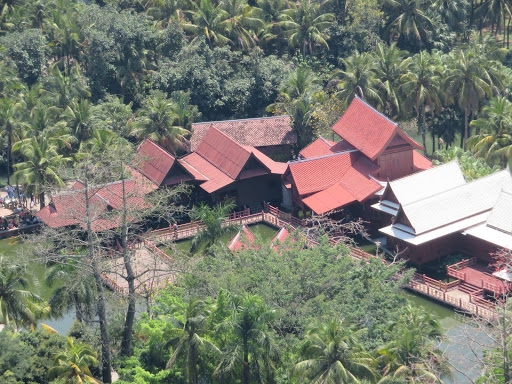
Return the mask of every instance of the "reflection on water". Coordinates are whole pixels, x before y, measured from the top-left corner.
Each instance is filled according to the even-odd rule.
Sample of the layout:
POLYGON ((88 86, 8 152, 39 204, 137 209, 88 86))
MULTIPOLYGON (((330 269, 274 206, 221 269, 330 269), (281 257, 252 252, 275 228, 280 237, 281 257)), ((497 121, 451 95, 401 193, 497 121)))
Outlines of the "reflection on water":
POLYGON ((466 319, 463 314, 457 314, 453 309, 412 293, 405 292, 408 300, 416 306, 420 307, 435 315, 444 331, 447 338, 448 339, 440 344, 440 348, 447 354, 450 364, 456 368, 452 368, 453 378, 445 377, 442 379, 447 383, 452 383, 461 384, 471 382, 468 378, 474 380, 480 376, 481 372, 481 367, 478 363, 478 358, 481 358, 483 354, 483 349, 482 345, 488 344, 488 338, 485 334, 476 332, 474 328, 467 324, 466 319))

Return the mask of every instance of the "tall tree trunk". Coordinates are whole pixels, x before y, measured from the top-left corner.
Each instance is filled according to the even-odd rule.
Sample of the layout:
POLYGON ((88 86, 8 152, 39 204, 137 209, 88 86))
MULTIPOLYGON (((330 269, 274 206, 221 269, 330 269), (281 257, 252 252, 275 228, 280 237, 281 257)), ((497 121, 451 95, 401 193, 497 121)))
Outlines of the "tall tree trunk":
POLYGON ((467 148, 467 143, 469 127, 468 121, 469 109, 469 101, 466 101, 466 103, 464 113, 464 120, 465 128, 464 135, 463 148, 465 152, 467 148))
POLYGON ((242 384, 249 384, 250 382, 250 376, 249 361, 248 341, 244 338, 243 345, 243 353, 244 355, 242 364, 242 375, 241 380, 242 384))
POLYGON ((422 129, 421 127, 422 142, 424 149, 424 155, 427 156, 426 139, 426 135, 425 116, 425 105, 423 104, 421 109, 422 119, 422 129))
POLYGON ((45 206, 45 194, 44 192, 40 192, 39 196, 40 202, 39 200, 40 205, 40 209, 43 209, 45 206))
POLYGON ((188 377, 189 384, 198 384, 197 362, 197 350, 194 346, 190 346, 189 348, 188 359, 188 365, 189 365, 188 369, 189 379, 188 377))
POLYGON ((75 303, 75 308, 76 320, 81 323, 82 323, 83 319, 82 315, 82 311, 80 301, 76 292, 73 295, 74 305, 75 303))
POLYGON ((509 49, 510 45, 510 31, 511 17, 509 17, 507 24, 507 39, 506 37, 507 43, 507 49, 509 49))
POLYGON ((8 141, 7 150, 7 181, 9 185, 10 183, 11 172, 12 162, 12 135, 10 131, 10 127, 7 130, 8 141))
POLYGON ((90 205, 90 200, 87 170, 86 169, 85 186, 86 218, 87 224, 88 251, 97 291, 97 311, 100 327, 101 348, 102 354, 102 379, 104 383, 112 383, 111 368, 110 343, 108 331, 106 312, 106 306, 103 285, 100 268, 98 264, 93 237, 94 235, 92 228, 90 205))
POLYGON ((121 243, 123 250, 123 260, 126 273, 126 280, 128 284, 128 305, 123 332, 121 347, 121 355, 126 356, 131 355, 131 339, 136 309, 136 307, 135 275, 131 263, 131 249, 129 249, 127 240, 128 236, 127 200, 124 175, 123 173, 122 186, 123 209, 122 216, 121 243))

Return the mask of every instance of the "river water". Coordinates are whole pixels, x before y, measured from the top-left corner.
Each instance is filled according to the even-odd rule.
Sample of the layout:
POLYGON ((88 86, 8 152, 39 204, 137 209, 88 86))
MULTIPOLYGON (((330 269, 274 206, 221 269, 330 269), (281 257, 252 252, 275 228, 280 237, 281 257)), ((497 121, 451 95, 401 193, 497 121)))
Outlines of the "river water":
MULTIPOLYGON (((420 296, 404 291, 404 293, 413 305, 420 307, 424 309, 435 316, 440 323, 447 336, 447 340, 441 344, 441 348, 448 354, 450 362, 463 372, 472 378, 478 377, 480 373, 480 368, 475 366, 470 360, 468 348, 458 342, 466 326, 461 315, 455 313, 453 309, 444 306, 420 296)), ((44 284, 45 276, 45 266, 38 263, 30 263, 28 268, 31 280, 30 290, 36 293, 47 301, 53 291, 44 284)), ((18 238, 0 239, 0 255, 9 258, 19 258, 23 248, 22 240, 18 238)), ((53 319, 45 320, 44 323, 52 327, 62 334, 66 334, 73 323, 75 313, 71 312, 58 319, 53 319)), ((261 236, 262 240, 269 240, 275 235, 276 231, 268 226, 260 224, 260 225, 251 226, 251 230, 257 235, 261 236)), ((470 382, 464 375, 455 371, 453 379, 445 378, 445 383, 466 383, 470 382)))

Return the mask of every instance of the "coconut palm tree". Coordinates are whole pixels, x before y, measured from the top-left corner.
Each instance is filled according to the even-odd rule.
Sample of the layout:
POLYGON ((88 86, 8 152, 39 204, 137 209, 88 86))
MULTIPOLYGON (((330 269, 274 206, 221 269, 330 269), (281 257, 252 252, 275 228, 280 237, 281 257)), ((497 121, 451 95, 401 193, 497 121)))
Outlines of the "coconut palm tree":
POLYGON ((35 308, 34 303, 41 303, 42 299, 37 295, 27 290, 29 283, 24 267, 18 264, 9 264, 4 258, 0 256, 0 321, 5 324, 9 324, 13 321, 17 329, 20 326, 30 326, 36 323, 37 317, 34 312, 35 308))
POLYGON ((247 4, 246 0, 223 0, 221 4, 223 9, 226 13, 226 19, 221 22, 220 25, 223 29, 224 33, 230 40, 232 44, 244 50, 248 50, 251 47, 256 45, 258 40, 256 32, 263 29, 265 26, 264 22, 259 18, 253 8, 247 4))
MULTIPOLYGON (((443 361, 442 353, 435 345, 436 340, 439 340, 442 334, 440 324, 429 314, 422 310, 409 306, 407 306, 403 315, 399 321, 390 324, 389 328, 396 336, 388 343, 384 346, 378 349, 379 359, 383 366, 382 372, 385 378, 390 379, 397 380, 401 378, 405 378, 413 380, 417 377, 421 377, 428 382, 439 382, 439 373, 449 374, 450 373, 443 361), (434 370, 424 362, 429 361, 434 362, 434 370)), ((388 382, 386 379, 382 382, 388 382)))
POLYGON ((234 309, 231 316, 219 326, 218 332, 227 338, 228 342, 222 353, 221 360, 213 375, 221 377, 229 376, 240 380, 242 384, 271 382, 274 371, 274 363, 278 357, 269 328, 269 324, 274 316, 274 311, 268 309, 259 297, 249 295, 243 298, 233 298, 234 309))
POLYGON ((348 107, 355 95, 375 105, 382 105, 382 101, 380 97, 378 88, 379 84, 376 75, 376 64, 374 58, 367 52, 360 53, 357 50, 354 54, 345 59, 340 59, 341 63, 345 69, 337 72, 336 75, 339 81, 337 86, 340 90, 337 95, 348 107))
POLYGON ((99 383, 101 381, 94 379, 89 368, 98 364, 96 352, 88 345, 84 343, 76 343, 71 337, 67 337, 67 349, 63 352, 57 355, 53 366, 49 371, 50 378, 56 378, 64 380, 65 383, 73 384, 90 383, 99 383))
POLYGON ((24 183, 27 187, 27 192, 30 194, 39 195, 41 210, 45 205, 45 192, 48 188, 65 186, 64 182, 60 176, 59 172, 63 166, 72 160, 58 153, 55 138, 43 136, 38 138, 34 137, 16 143, 13 149, 18 152, 25 160, 15 165, 17 170, 14 174, 15 179, 24 183))
POLYGON ((490 100, 490 104, 482 108, 477 120, 472 121, 470 125, 476 128, 477 134, 471 137, 468 143, 470 148, 473 148, 476 156, 484 158, 490 165, 497 163, 503 166, 512 159, 512 103, 502 96, 498 96, 490 100))
POLYGON ((447 62, 449 74, 446 79, 447 88, 447 96, 453 99, 464 112, 464 124, 465 128, 464 135, 464 150, 467 146, 467 140, 469 136, 469 117, 470 113, 476 113, 480 105, 484 98, 490 97, 492 92, 491 79, 488 73, 482 64, 483 58, 471 50, 458 50, 449 54, 447 62))
POLYGON ((221 6, 221 5, 211 0, 200 0, 199 3, 191 2, 193 9, 186 12, 192 20, 191 23, 184 23, 183 28, 186 32, 191 33, 196 36, 205 36, 210 48, 227 44, 230 40, 224 33, 224 28, 221 23, 229 16, 221 6))
POLYGON ((378 43, 374 56, 375 62, 375 72, 383 106, 384 113, 389 116, 398 116, 402 111, 402 98, 400 92, 401 77, 406 73, 411 62, 411 58, 405 58, 406 52, 397 48, 396 43, 389 45, 378 43))
POLYGON ((92 137, 86 142, 82 142, 80 152, 97 154, 99 155, 114 151, 117 147, 127 145, 128 143, 124 138, 120 137, 114 132, 110 130, 106 129, 96 129, 92 131, 92 137))
POLYGON ((76 320, 81 322, 85 319, 90 318, 94 315, 95 294, 96 295, 94 283, 90 276, 79 276, 77 269, 74 266, 65 264, 55 264, 49 269, 44 282, 52 289, 57 282, 65 281, 65 284, 58 287, 54 290, 49 300, 49 304, 53 315, 60 315, 73 308, 75 309, 76 320))
POLYGON ((281 20, 278 24, 283 30, 284 36, 288 39, 290 46, 296 49, 298 48, 304 57, 308 53, 313 55, 316 45, 328 49, 328 35, 323 31, 329 27, 335 16, 331 13, 325 13, 320 10, 320 3, 309 0, 300 0, 295 4, 290 2, 290 8, 283 11, 280 16, 281 20))
POLYGON ((419 127, 421 119, 421 132, 425 155, 426 155, 426 126, 425 122, 426 108, 428 106, 432 114, 442 106, 441 98, 443 94, 441 88, 440 69, 427 51, 422 51, 414 56, 408 72, 402 76, 402 86, 403 92, 406 96, 406 100, 416 111, 417 121, 419 127))
POLYGON ((200 353, 208 351, 216 353, 221 353, 215 345, 203 337, 204 332, 207 319, 210 313, 210 308, 206 302, 199 300, 192 300, 187 303, 180 305, 176 305, 171 308, 171 314, 176 327, 170 330, 168 335, 171 339, 168 344, 174 346, 174 351, 170 359, 167 364, 166 368, 171 369, 180 355, 185 356, 187 369, 188 384, 198 384, 198 366, 200 353))
POLYGON ((60 111, 64 111, 71 102, 76 98, 86 98, 91 96, 86 81, 82 75, 80 68, 77 64, 70 69, 68 74, 61 72, 57 65, 53 64, 49 69, 49 75, 43 87, 42 94, 50 100, 52 105, 60 111))
POLYGON ((305 335, 306 339, 302 349, 301 361, 294 366, 293 373, 301 383, 317 384, 324 383, 340 384, 349 383, 359 383, 364 379, 375 381, 379 376, 375 369, 377 363, 372 356, 363 349, 358 339, 366 329, 355 330, 339 319, 332 319, 331 321, 310 328, 305 335))
POLYGON ((6 97, 4 98, 0 98, 0 126, 2 134, 7 140, 7 180, 9 184, 12 170, 12 150, 14 143, 19 137, 19 133, 18 129, 19 125, 19 111, 20 103, 16 102, 13 98, 6 97))
POLYGON ((70 103, 66 108, 63 114, 64 119, 67 121, 67 126, 71 128, 73 134, 80 145, 83 141, 89 139, 91 135, 92 125, 92 119, 94 111, 93 107, 87 99, 82 99, 78 100, 74 99, 70 103))
POLYGON ((496 36, 501 29, 505 28, 506 19, 512 17, 512 6, 509 0, 486 0, 482 1, 475 11, 475 15, 479 18, 480 22, 480 27, 481 29, 489 23, 491 24, 491 32, 496 36))
POLYGON ((235 205, 233 202, 229 201, 228 202, 219 204, 213 208, 205 204, 201 204, 192 208, 190 216, 193 221, 200 221, 204 226, 194 237, 192 240, 191 250, 195 252, 199 247, 204 246, 206 250, 209 250, 223 235, 232 231, 233 227, 225 224, 228 214, 234 209, 235 205))
POLYGON ((174 155, 178 150, 188 148, 188 141, 187 137, 190 135, 190 131, 178 125, 179 116, 175 112, 176 107, 172 99, 168 99, 161 91, 156 91, 144 101, 142 107, 138 112, 137 117, 132 124, 132 134, 142 138, 149 138, 156 142, 174 155))
POLYGON ((419 44, 419 46, 426 46, 428 42, 428 31, 434 31, 433 21, 426 15, 424 8, 425 2, 418 0, 386 0, 390 10, 390 15, 386 26, 386 30, 389 37, 390 41, 402 39, 409 39, 419 44))

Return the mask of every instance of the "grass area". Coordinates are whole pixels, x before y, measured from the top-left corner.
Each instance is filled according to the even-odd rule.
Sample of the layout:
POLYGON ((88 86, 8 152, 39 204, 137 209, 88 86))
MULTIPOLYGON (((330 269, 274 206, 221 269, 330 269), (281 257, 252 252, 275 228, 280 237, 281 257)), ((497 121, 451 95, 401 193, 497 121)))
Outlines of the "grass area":
MULTIPOLYGON (((255 236, 255 237, 263 242, 268 242, 276 235, 277 231, 276 229, 272 227, 265 224, 255 224, 249 226, 249 228, 255 236)), ((175 252, 179 252, 190 253, 192 240, 190 239, 174 242, 174 246, 163 246, 159 248, 169 255, 173 255, 175 252)), ((220 241, 226 244, 237 234, 237 229, 235 229, 229 233, 224 235, 220 241)), ((191 256, 203 253, 206 246, 202 245, 191 256)))
POLYGON ((376 253, 376 245, 374 244, 368 244, 364 245, 358 246, 358 248, 370 254, 375 255, 376 253))

